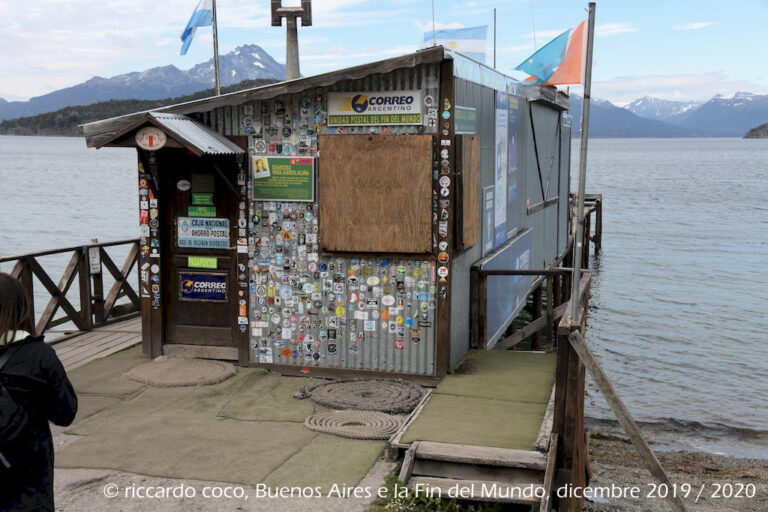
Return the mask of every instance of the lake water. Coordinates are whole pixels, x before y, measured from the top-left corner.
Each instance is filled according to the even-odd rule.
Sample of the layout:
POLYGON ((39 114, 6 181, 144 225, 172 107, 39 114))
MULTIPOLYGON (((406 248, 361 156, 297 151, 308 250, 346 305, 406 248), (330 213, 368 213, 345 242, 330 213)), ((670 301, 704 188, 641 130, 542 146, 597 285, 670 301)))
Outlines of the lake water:
MULTIPOLYGON (((587 337, 629 408, 658 447, 692 449, 768 458, 768 346, 768 140, 712 139, 591 139, 586 191, 604 194, 603 251, 591 264, 595 270, 587 337)), ((96 236, 103 241, 137 236, 136 158, 134 149, 87 149, 81 138, 0 137, 0 219, 0 254, 13 254, 86 243, 96 236)), ((591 427, 612 430, 611 413, 592 385, 587 398, 591 427)), ((574 140, 572 174, 577 176, 578 146, 574 140)))

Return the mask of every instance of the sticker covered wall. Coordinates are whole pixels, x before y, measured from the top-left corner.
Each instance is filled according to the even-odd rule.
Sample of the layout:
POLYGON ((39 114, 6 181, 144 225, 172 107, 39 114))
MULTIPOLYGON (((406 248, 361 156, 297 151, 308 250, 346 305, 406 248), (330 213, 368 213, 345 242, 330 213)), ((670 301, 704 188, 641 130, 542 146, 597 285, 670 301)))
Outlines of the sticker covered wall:
MULTIPOLYGON (((303 190, 307 195, 265 194, 258 181, 272 179, 277 161, 288 171, 291 165, 305 165, 310 172, 305 183, 314 185, 317 170, 314 156, 318 154, 317 134, 376 133, 435 133, 437 127, 424 116, 418 124, 408 125, 367 124, 373 117, 358 125, 331 127, 327 89, 320 89, 239 106, 238 118, 242 120, 241 133, 248 134, 249 159, 248 216, 249 310, 250 362, 299 366, 310 372, 313 367, 367 369, 429 375, 434 374, 434 335, 438 277, 436 261, 424 256, 418 258, 356 257, 320 253, 319 245, 319 204, 315 192, 294 182, 296 191, 303 190)), ((418 114, 437 96, 438 80, 432 77, 411 97, 419 101, 418 114)))

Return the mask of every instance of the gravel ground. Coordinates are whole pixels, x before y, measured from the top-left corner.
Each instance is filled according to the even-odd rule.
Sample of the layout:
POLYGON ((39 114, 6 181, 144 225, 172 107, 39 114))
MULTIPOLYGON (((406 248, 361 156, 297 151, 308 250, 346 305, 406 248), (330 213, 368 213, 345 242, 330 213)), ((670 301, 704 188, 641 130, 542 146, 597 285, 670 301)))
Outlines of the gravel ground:
MULTIPOLYGON (((718 511, 763 512, 768 511, 768 460, 756 459, 741 459, 698 452, 679 451, 675 452, 657 452, 657 456, 675 485, 690 484, 691 489, 687 499, 683 496, 689 510, 700 512, 718 511), (755 497, 715 497, 719 486, 721 494, 736 493, 741 485, 754 487, 755 497), (701 495, 697 503, 695 499, 701 489, 701 495)), ((595 472, 590 487, 615 485, 623 487, 639 486, 641 498, 600 500, 587 503, 585 510, 592 512, 625 511, 638 512, 672 510, 663 499, 648 497, 653 479, 635 453, 633 446, 627 440, 611 435, 593 434, 590 443, 590 454, 595 472)))

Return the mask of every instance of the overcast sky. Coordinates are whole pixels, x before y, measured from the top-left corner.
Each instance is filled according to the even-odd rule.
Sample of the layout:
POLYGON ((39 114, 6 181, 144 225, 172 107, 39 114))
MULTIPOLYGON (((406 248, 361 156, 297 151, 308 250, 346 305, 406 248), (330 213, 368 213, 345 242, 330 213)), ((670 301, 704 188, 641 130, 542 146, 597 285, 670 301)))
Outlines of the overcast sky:
MULTIPOLYGON (((716 94, 732 94, 738 91, 768 93, 768 67, 764 51, 768 46, 768 2, 758 0, 718 1, 700 0, 604 0, 598 2, 594 68, 594 96, 622 104, 645 95, 684 100, 704 100, 716 94)), ((180 34, 199 0, 0 0, 0 99, 23 100, 84 81, 94 76, 108 76, 170 64, 185 69, 212 57, 210 28, 201 29, 186 56, 180 56, 180 34)), ((301 72, 307 76, 417 50, 425 29, 431 27, 431 0, 313 0, 314 27, 300 28, 301 72)), ((533 24, 539 46, 586 17, 586 2, 567 0, 533 0, 533 21, 530 0, 435 0, 437 28, 489 25, 488 62, 492 60, 492 8, 497 7, 497 68, 508 74, 534 50, 533 24)), ((280 62, 284 62, 284 29, 270 26, 269 0, 217 0, 221 54, 243 44, 259 44, 280 62)))

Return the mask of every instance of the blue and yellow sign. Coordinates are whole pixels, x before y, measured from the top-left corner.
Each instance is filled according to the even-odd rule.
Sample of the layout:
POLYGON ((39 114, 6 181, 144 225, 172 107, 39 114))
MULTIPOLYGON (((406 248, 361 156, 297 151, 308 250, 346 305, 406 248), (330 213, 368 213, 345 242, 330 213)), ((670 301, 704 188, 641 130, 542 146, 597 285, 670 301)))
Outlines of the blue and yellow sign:
POLYGON ((422 107, 423 107, 422 91, 416 90, 406 91, 352 92, 332 92, 328 94, 328 126, 383 125, 423 125, 422 107))
POLYGON ((227 274, 223 273, 204 273, 180 272, 179 275, 180 286, 179 295, 180 300, 186 301, 207 302, 228 302, 227 289, 227 274))

